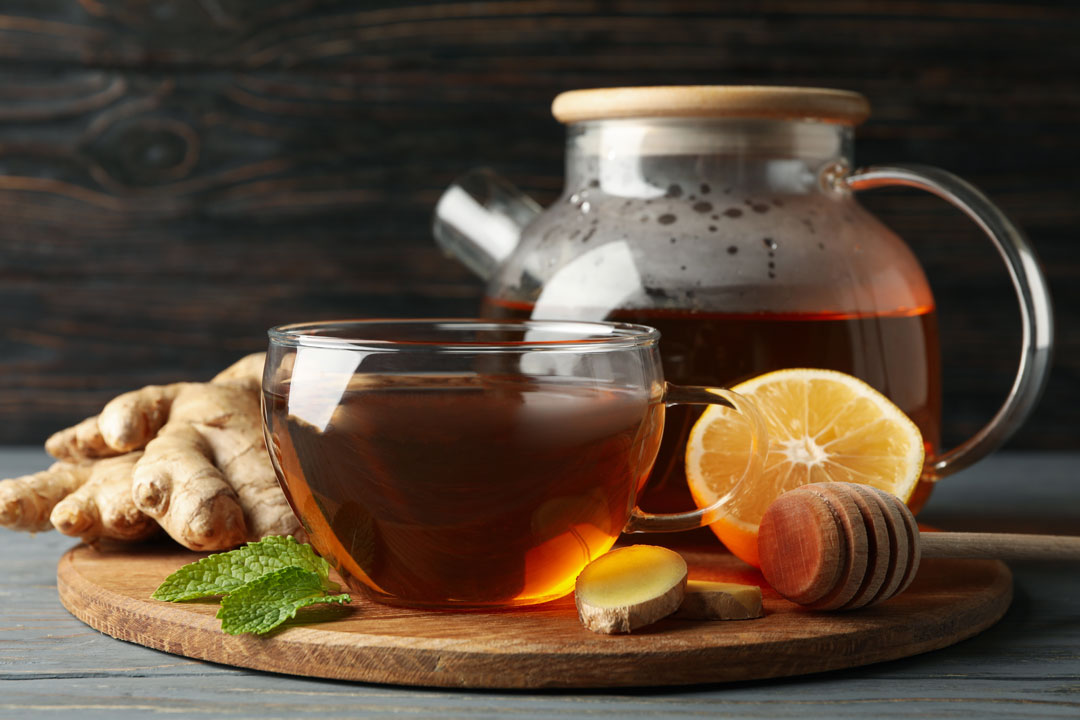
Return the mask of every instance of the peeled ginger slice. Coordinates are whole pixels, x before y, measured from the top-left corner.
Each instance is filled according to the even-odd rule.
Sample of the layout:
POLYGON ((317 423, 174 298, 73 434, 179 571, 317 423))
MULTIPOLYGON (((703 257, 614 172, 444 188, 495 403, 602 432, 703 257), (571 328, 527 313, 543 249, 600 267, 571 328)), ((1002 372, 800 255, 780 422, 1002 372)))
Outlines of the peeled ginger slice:
POLYGON ((646 545, 634 545, 605 554, 587 565, 576 579, 575 598, 580 620, 587 629, 604 634, 626 633, 659 620, 675 612, 682 602, 687 579, 687 566, 680 554, 665 548, 646 545))
POLYGON ((674 616, 685 619, 712 620, 733 620, 758 618, 763 615, 761 590, 759 586, 715 581, 689 580, 687 584, 682 604, 674 616))

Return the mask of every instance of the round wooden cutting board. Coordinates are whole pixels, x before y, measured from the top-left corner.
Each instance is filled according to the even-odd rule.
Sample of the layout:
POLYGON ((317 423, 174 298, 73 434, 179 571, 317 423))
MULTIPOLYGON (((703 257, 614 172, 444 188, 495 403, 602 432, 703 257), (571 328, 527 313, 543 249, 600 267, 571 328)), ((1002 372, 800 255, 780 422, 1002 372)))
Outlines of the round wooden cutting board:
MULTIPOLYGON (((849 613, 806 612, 764 588, 766 616, 757 620, 714 622, 667 619, 629 635, 607 636, 592 633, 579 625, 572 597, 530 608, 500 611, 436 612, 387 607, 353 594, 353 604, 342 608, 316 607, 300 611, 301 623, 291 623, 263 637, 225 635, 214 617, 218 602, 163 603, 148 598, 167 574, 201 556, 171 547, 154 546, 104 553, 79 545, 63 555, 57 570, 61 603, 80 620, 113 637, 183 656, 254 669, 315 677, 407 685, 470 688, 590 688, 673 685, 753 680, 826 671, 904 657, 948 646, 988 628, 1004 614, 1012 597, 1011 573, 1001 562, 982 560, 926 560, 910 590, 880 606, 849 613)), ((766 584, 758 573, 717 547, 682 550, 694 578, 766 584)))

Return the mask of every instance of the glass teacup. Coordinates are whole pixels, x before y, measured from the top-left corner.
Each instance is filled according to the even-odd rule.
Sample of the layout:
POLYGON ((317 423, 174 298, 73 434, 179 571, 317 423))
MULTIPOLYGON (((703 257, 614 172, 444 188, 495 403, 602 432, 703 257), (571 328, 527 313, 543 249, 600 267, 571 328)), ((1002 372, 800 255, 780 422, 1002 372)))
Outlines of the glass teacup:
POLYGON ((647 480, 660 443, 667 403, 719 404, 734 408, 748 420, 750 444, 741 482, 760 473, 767 449, 764 424, 750 402, 725 389, 671 386, 663 381, 656 329, 638 325, 600 322, 441 320, 350 320, 288 325, 272 329, 263 383, 265 436, 281 485, 318 551, 333 563, 351 588, 366 590, 375 600, 408 606, 449 608, 515 606, 545 602, 568 594, 583 566, 609 549, 623 531, 665 531, 699 528, 717 519, 730 492, 709 507, 676 514, 649 514, 636 508, 636 499, 647 480))

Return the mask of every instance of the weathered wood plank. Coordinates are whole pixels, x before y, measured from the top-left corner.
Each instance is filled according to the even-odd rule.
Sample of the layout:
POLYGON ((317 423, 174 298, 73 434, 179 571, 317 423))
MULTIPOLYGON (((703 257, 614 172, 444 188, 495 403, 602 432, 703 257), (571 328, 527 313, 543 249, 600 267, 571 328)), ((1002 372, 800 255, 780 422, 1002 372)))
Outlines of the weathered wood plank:
MULTIPOLYGON (((877 45, 883 51, 868 60, 889 68, 887 56, 911 57, 904 51, 913 44, 922 47, 921 62, 944 52, 956 56, 959 46, 1003 50, 989 30, 1006 30, 1012 42, 1046 41, 1076 28, 1077 18, 1068 5, 1041 3, 912 2, 900 4, 853 0, 821 0, 812 9, 792 0, 758 3, 752 8, 734 0, 579 2, 571 0, 535 0, 527 2, 428 3, 344 2, 329 0, 199 0, 194 2, 119 0, 42 0, 8 3, 1 28, 3 54, 8 57, 134 65, 187 63, 197 66, 263 67, 341 64, 345 58, 359 67, 384 67, 387 59, 405 61, 430 58, 426 51, 431 44, 466 47, 478 56, 504 51, 517 58, 525 53, 538 55, 537 70, 590 67, 607 64, 621 70, 640 57, 624 45, 645 45, 675 51, 657 63, 678 69, 717 69, 706 59, 732 58, 781 32, 794 55, 776 59, 785 64, 808 47, 820 53, 820 65, 855 72, 849 61, 852 47, 877 45), (589 55, 549 52, 552 42, 594 45, 589 55), (719 37, 727 41, 723 46, 709 45, 719 37), (710 48, 705 58, 693 49, 710 48)), ((1019 56, 1008 61, 1009 67, 1043 67, 1038 58, 1019 56)), ((932 80, 943 83, 950 79, 928 68, 932 80)), ((1055 49, 1060 53, 1076 52, 1074 46, 1055 49)), ((960 68, 976 69, 977 62, 960 68)))
MULTIPOLYGON (((420 717, 685 717, 816 718, 1075 717, 1080 708, 1077 693, 1080 688, 1080 577, 1068 566, 1027 563, 1014 564, 1017 592, 1012 608, 1000 624, 971 640, 938 652, 855 670, 781 681, 667 691, 604 693, 469 693, 317 681, 238 670, 179 658, 91 633, 58 606, 54 581, 56 560, 73 541, 50 532, 33 537, 0 530, 4 548, 0 558, 0 717, 17 716, 111 718, 144 717, 154 713, 237 718, 365 717, 398 714, 420 717)), ((1001 531, 1058 530, 1080 527, 1080 492, 1074 478, 1078 453, 1007 453, 995 457, 943 483, 920 518, 956 530, 978 530, 991 522, 1001 531)), ((41 450, 0 450, 0 475, 28 472, 47 461, 41 450)))
MULTIPOLYGON (((1058 3, 873 2, 765 3, 752 13, 738 2, 335 2, 314 0, 20 0, 0 8, 0 297, 5 313, 0 371, 0 442, 38 442, 51 431, 93 412, 114 393, 148 382, 209 375, 241 352, 260 347, 266 326, 292 319, 347 315, 472 314, 481 285, 433 248, 428 228, 431 205, 452 176, 475 163, 493 164, 543 200, 551 200, 560 185, 562 130, 548 117, 547 104, 557 91, 581 86, 677 82, 763 82, 849 87, 869 94, 876 114, 860 132, 859 162, 912 161, 943 165, 980 184, 1027 229, 1045 261, 1059 314, 1059 348, 1051 388, 1038 414, 1014 442, 1021 447, 1071 447, 1080 424, 1067 399, 1080 393, 1080 255, 1071 235, 1080 221, 1077 134, 1080 11, 1058 3)), ((1011 382, 1017 323, 1006 276, 991 248, 963 218, 932 198, 882 192, 864 201, 915 246, 939 295, 945 360, 945 440, 956 443, 990 417, 1011 382)))

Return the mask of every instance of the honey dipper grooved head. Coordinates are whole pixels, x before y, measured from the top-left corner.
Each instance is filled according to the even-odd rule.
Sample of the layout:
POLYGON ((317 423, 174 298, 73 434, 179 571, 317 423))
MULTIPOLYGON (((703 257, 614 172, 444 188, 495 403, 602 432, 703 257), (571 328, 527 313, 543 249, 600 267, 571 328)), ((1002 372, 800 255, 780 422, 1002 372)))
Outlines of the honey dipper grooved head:
POLYGON ((848 483, 819 483, 802 486, 782 495, 766 510, 759 529, 758 548, 763 576, 776 591, 791 601, 816 609, 851 609, 881 602, 904 590, 912 580, 919 564, 918 529, 910 512, 898 498, 876 488, 848 483))

